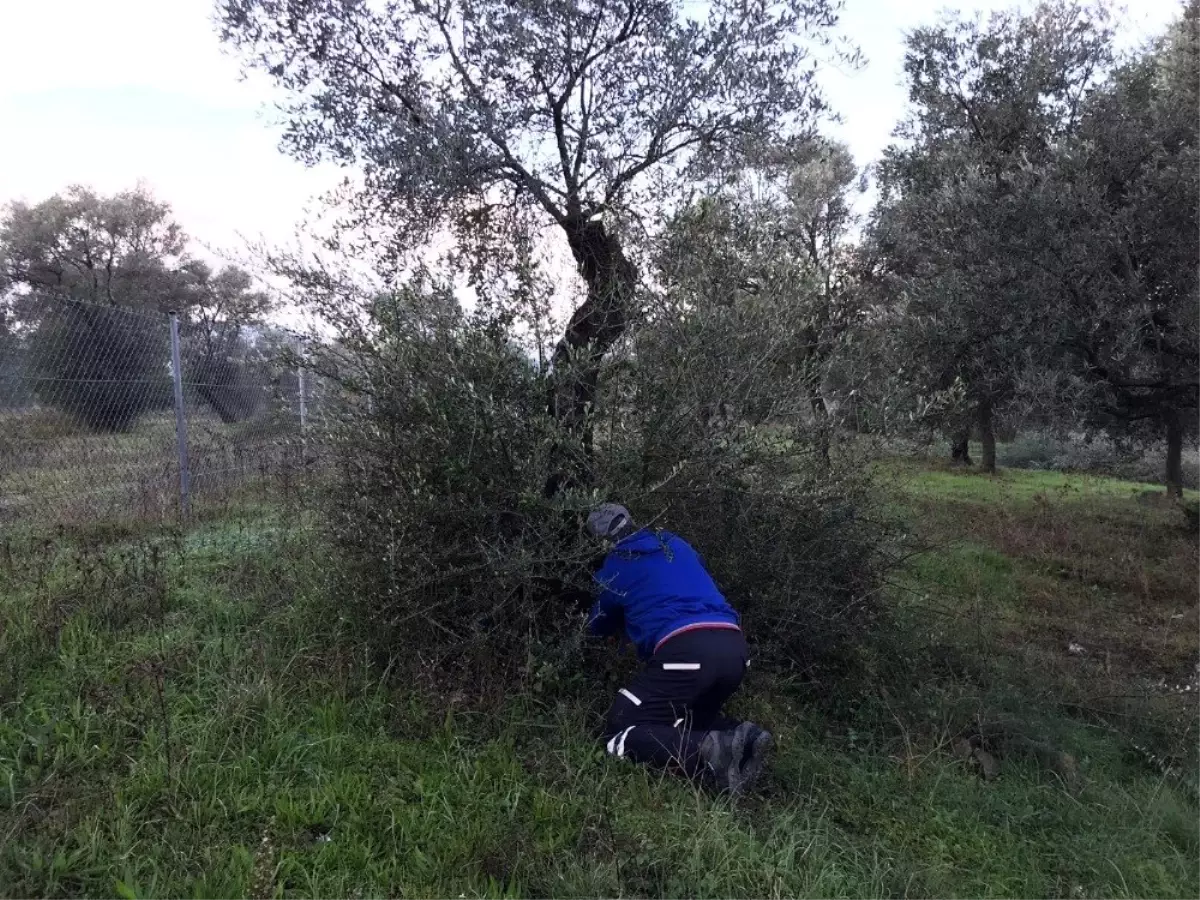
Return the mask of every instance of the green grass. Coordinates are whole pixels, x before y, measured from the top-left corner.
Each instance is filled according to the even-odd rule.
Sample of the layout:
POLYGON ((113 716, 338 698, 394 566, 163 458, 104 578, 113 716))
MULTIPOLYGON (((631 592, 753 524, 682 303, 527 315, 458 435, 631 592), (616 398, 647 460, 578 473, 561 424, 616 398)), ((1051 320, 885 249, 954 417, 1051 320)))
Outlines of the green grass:
POLYGON ((1195 656, 1195 616, 1194 550, 1165 510, 1142 508, 1115 486, 1074 480, 1078 490, 1049 495, 1041 472, 1005 476, 1005 493, 982 478, 907 468, 889 501, 934 548, 892 575, 890 630, 862 648, 862 670, 821 700, 754 670, 738 702, 779 734, 779 757, 760 794, 731 803, 654 772, 605 758, 590 734, 612 687, 539 701, 520 695, 485 713, 431 698, 372 663, 323 586, 327 558, 303 525, 252 507, 198 526, 182 538, 124 534, 68 539, 50 565, 0 568, 0 894, 7 896, 617 896, 1197 896, 1197 802, 1192 785, 1169 770, 1156 736, 1195 742, 1195 708, 1140 694, 1135 722, 1096 697, 1195 656), (1083 778, 1071 785, 1019 753, 1005 755, 998 779, 984 780, 953 751, 962 726, 982 712, 1009 715, 1078 760, 1083 778), (1067 655, 1058 629, 1078 629, 1095 654, 1109 641, 1109 662, 1067 655), (1101 560, 1123 545, 1147 579, 1125 577, 1131 563, 1101 560), (1110 618, 1145 618, 1136 628, 1110 618))
MULTIPOLYGON (((35 521, 82 525, 126 519, 167 524, 178 520, 179 470, 174 413, 155 412, 142 417, 131 431, 116 433, 89 431, 55 410, 41 409, 0 414, 0 522, 19 528, 35 521)), ((192 505, 219 504, 251 484, 280 476, 285 468, 271 439, 287 434, 286 425, 253 422, 226 426, 208 412, 190 411, 188 418, 192 505)))
MULTIPOLYGON (((1025 504, 1047 499, 1057 502, 1084 502, 1095 499, 1126 499, 1163 489, 1150 484, 1089 475, 1037 470, 1000 469, 995 475, 987 475, 973 471, 956 470, 948 467, 931 467, 921 460, 894 458, 876 464, 876 470, 885 477, 898 478, 903 484, 903 493, 920 498, 1008 505, 1025 504)), ((1185 497, 1193 500, 1200 496, 1200 491, 1186 490, 1185 497)))

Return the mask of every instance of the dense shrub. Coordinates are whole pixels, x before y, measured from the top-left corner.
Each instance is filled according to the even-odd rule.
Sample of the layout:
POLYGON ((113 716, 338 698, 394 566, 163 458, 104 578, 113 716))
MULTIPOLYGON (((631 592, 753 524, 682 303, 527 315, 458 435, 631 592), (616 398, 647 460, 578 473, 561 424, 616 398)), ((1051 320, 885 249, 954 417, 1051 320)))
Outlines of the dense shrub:
POLYGON ((405 291, 370 304, 364 329, 348 331, 340 345, 313 354, 313 363, 340 391, 340 402, 329 411, 331 448, 337 459, 336 483, 328 498, 328 524, 342 559, 343 591, 385 650, 421 652, 441 666, 456 658, 479 665, 485 677, 514 659, 523 662, 528 641, 563 618, 547 613, 558 597, 548 588, 569 569, 570 548, 559 541, 561 507, 541 497, 549 440, 541 410, 545 395, 531 363, 501 335, 465 318, 446 294, 405 291))
POLYGON ((1052 470, 1061 448, 1061 442, 1048 435, 1037 433, 1019 435, 1008 443, 999 444, 997 448, 997 460, 999 465, 1011 468, 1037 470, 1052 470))
POLYGON ((873 571, 872 563, 878 537, 875 527, 861 518, 860 507, 839 490, 812 491, 786 485, 771 489, 735 477, 710 487, 665 492, 663 518, 693 542, 743 619, 757 656, 774 667, 809 673, 843 659, 848 643, 861 636, 872 620, 876 608, 870 600, 873 571))
POLYGON ((604 482, 615 496, 628 500, 639 518, 679 531, 700 550, 722 588, 743 615, 758 653, 776 665, 807 669, 840 656, 847 643, 859 640, 873 613, 870 591, 881 534, 867 518, 868 486, 855 445, 843 442, 834 417, 812 415, 808 387, 812 373, 803 365, 804 321, 788 315, 789 295, 768 295, 731 305, 698 306, 686 295, 669 294, 656 300, 647 319, 612 366, 602 404, 612 410, 612 426, 602 430, 600 466, 604 482))
POLYGON ((591 487, 545 495, 551 450, 569 439, 546 414, 546 382, 501 322, 461 312, 448 292, 413 290, 365 303, 358 325, 346 323, 340 342, 311 353, 312 364, 339 394, 330 407, 329 441, 338 463, 336 483, 328 498, 328 522, 344 579, 341 591, 384 651, 486 689, 512 678, 537 679, 579 668, 581 608, 590 595, 590 573, 597 549, 582 533, 582 515, 598 500, 623 501, 649 527, 673 529, 695 544, 745 619, 760 658, 776 665, 809 669, 837 655, 869 622, 875 532, 859 514, 865 494, 853 458, 831 441, 832 425, 803 423, 795 413, 808 402, 781 371, 768 380, 749 378, 738 356, 756 349, 755 361, 770 363, 786 351, 775 310, 701 315, 666 304, 648 318, 608 364, 599 401, 591 487))
POLYGON ((1191 534, 1195 534, 1200 533, 1200 501, 1193 499, 1187 499, 1181 502, 1180 508, 1184 518, 1186 530, 1191 534))

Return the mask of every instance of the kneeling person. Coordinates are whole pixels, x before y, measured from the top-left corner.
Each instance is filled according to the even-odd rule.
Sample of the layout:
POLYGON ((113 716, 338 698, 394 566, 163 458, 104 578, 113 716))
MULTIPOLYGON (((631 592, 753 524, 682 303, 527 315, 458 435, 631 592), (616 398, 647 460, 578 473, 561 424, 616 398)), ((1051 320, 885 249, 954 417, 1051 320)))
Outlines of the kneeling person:
POLYGON ((691 546, 673 533, 636 528, 626 508, 606 503, 588 515, 588 532, 605 542, 607 554, 595 577, 600 592, 589 616, 589 629, 599 637, 625 630, 646 665, 640 675, 617 695, 607 717, 605 735, 608 753, 664 767, 677 767, 690 777, 701 777, 718 787, 736 794, 748 788, 762 772, 772 740, 769 732, 752 723, 732 720, 721 715, 721 707, 740 686, 747 664, 747 647, 736 612, 730 607, 691 546))

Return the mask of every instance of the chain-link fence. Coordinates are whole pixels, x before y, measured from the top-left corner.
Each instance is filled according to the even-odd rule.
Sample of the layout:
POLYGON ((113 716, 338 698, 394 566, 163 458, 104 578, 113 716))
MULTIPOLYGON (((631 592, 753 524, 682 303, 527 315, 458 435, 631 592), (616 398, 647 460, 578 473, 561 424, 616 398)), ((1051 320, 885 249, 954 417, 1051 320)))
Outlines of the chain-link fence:
POLYGON ((110 523, 185 523, 233 506, 248 506, 296 496, 317 456, 308 426, 321 409, 320 394, 300 364, 302 343, 297 336, 280 329, 226 322, 197 322, 166 315, 59 300, 46 300, 24 321, 0 335, 0 527, 12 528, 110 523))

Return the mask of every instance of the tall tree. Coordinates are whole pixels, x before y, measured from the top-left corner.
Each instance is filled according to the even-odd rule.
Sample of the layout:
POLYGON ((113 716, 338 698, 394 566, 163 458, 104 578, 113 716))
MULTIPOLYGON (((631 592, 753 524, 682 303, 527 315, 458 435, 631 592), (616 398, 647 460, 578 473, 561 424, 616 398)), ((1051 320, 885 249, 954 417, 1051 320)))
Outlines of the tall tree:
POLYGON ((986 22, 958 19, 937 27, 918 29, 909 38, 905 63, 912 112, 896 131, 903 142, 888 149, 879 173, 882 196, 872 224, 872 240, 882 264, 878 277, 888 301, 899 308, 902 331, 895 347, 918 392, 953 395, 961 402, 927 404, 927 408, 942 411, 943 423, 956 433, 954 455, 966 458, 966 432, 973 422, 983 439, 983 469, 995 470, 995 416, 1013 398, 1018 371, 1044 343, 1039 333, 1038 296, 1026 274, 1023 243, 1028 209, 1019 201, 1050 160, 1057 145, 1078 128, 1084 98, 1109 63, 1111 39, 1104 13, 1066 2, 1041 4, 1031 15, 997 13, 986 22))
POLYGON ((258 409, 264 396, 267 377, 261 360, 257 360, 247 336, 247 328, 261 324, 274 305, 267 293, 255 289, 250 275, 234 265, 215 271, 204 262, 192 261, 185 266, 181 274, 186 278, 188 303, 183 333, 185 344, 185 375, 194 390, 224 422, 229 423, 248 418, 258 409))
MULTIPOLYGON (((290 120, 284 143, 289 152, 307 161, 327 158, 362 169, 363 179, 356 206, 363 222, 378 223, 381 212, 393 218, 400 246, 423 241, 438 229, 486 229, 508 207, 537 211, 562 231, 588 289, 553 353, 550 411, 587 454, 601 361, 634 316, 638 274, 622 224, 630 213, 662 199, 676 181, 707 175, 759 147, 809 135, 821 104, 813 82, 813 65, 803 40, 835 23, 833 0, 711 1, 697 20, 679 0, 412 0, 382 5, 336 0, 218 0, 223 38, 291 93, 290 120)), ((586 463, 564 459, 547 487, 587 480, 586 463)))
POLYGON ((807 272, 817 285, 816 302, 811 304, 804 330, 804 355, 816 377, 810 380, 810 403, 815 414, 825 415, 829 412, 825 397, 834 353, 860 317, 860 306, 853 273, 855 259, 851 237, 860 220, 854 211, 852 193, 864 191, 866 183, 846 145, 832 142, 817 142, 806 156, 793 162, 788 172, 783 233, 799 247, 799 255, 807 272))
POLYGON ((144 311, 166 311, 181 303, 180 284, 171 275, 184 260, 187 237, 172 215, 170 206, 157 200, 143 187, 106 197, 78 184, 39 203, 13 202, 0 222, 0 263, 10 288, 21 288, 21 293, 8 293, 15 316, 23 320, 36 319, 39 306, 49 299, 66 300, 144 311))
POLYGON ((167 205, 159 202, 142 187, 107 197, 75 185, 62 194, 33 205, 20 202, 10 204, 0 222, 0 263, 6 287, 3 302, 16 330, 25 338, 27 349, 24 379, 32 384, 33 395, 91 428, 116 431, 130 429, 142 413, 161 404, 167 395, 168 352, 166 324, 160 313, 180 305, 184 296, 175 272, 183 257, 186 238, 167 205))
POLYGON ((1167 446, 1165 479, 1170 494, 1181 494, 1181 450, 1186 437, 1196 434, 1200 371, 1200 288, 1196 263, 1200 255, 1200 226, 1196 206, 1200 191, 1200 122, 1200 2, 1192 0, 1169 33, 1120 68, 1083 103, 1079 131, 1062 143, 1044 177, 1026 193, 1024 252, 1047 314, 1046 330, 1078 368, 1076 408, 1085 420, 1115 435, 1164 438, 1167 446))
POLYGON ((674 216, 664 234, 656 260, 661 279, 692 297, 694 303, 730 307, 763 303, 789 319, 791 346, 777 359, 790 370, 789 383, 803 384, 804 399, 813 414, 822 420, 829 413, 824 398, 832 355, 858 316, 852 290, 850 233, 855 223, 850 194, 861 179, 846 146, 818 139, 804 147, 745 170, 736 181, 724 185, 674 216))

